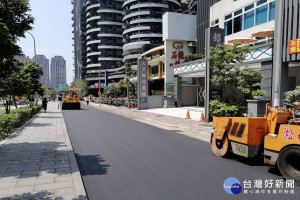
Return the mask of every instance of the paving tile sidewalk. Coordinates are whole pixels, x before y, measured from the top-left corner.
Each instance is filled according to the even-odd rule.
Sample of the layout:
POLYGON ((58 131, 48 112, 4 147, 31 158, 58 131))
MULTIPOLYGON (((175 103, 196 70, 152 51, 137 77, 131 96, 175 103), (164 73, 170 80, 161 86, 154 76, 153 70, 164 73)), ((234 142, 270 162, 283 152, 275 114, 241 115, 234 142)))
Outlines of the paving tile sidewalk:
POLYGON ((163 129, 172 131, 176 133, 188 136, 197 139, 207 142, 210 142, 210 136, 213 131, 211 123, 207 123, 175 117, 163 115, 155 113, 140 111, 136 109, 128 109, 124 107, 119 107, 111 106, 104 104, 98 105, 100 104, 90 103, 90 106, 105 111, 124 116, 125 117, 163 129))
POLYGON ((0 200, 9 199, 53 199, 57 200, 78 199, 87 199, 83 184, 70 141, 65 125, 61 110, 58 110, 58 102, 52 102, 48 104, 48 110, 46 113, 40 112, 30 121, 8 138, 0 143, 0 200))

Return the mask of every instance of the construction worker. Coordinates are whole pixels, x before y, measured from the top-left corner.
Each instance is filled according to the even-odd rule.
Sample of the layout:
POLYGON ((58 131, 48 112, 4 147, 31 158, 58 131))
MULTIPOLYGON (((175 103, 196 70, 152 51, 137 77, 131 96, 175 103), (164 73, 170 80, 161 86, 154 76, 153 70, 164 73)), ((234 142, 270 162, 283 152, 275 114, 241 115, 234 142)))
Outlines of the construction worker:
POLYGON ((90 100, 89 95, 88 97, 87 95, 86 100, 87 105, 88 105, 90 100))

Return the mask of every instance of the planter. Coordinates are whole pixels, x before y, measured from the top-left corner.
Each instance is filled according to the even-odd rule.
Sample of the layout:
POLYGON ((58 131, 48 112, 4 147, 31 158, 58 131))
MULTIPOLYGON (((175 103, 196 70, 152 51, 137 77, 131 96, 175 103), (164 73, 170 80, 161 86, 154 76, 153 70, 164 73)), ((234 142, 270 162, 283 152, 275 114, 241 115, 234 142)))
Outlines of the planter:
POLYGON ((247 116, 250 117, 263 117, 265 113, 266 104, 271 102, 269 101, 271 100, 256 100, 250 99, 252 100, 246 100, 248 104, 248 109, 247 116))
POLYGON ((252 97, 256 100, 260 100, 263 99, 263 96, 254 96, 252 97))

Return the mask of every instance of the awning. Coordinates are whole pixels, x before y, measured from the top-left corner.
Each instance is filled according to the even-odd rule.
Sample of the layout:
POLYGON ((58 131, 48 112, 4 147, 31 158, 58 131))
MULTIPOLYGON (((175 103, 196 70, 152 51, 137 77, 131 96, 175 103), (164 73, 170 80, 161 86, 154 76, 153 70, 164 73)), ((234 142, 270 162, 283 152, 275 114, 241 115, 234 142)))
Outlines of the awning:
POLYGON ((229 39, 228 43, 239 44, 249 44, 257 42, 258 40, 250 38, 238 38, 230 40, 229 39))
POLYGON ((269 30, 265 30, 257 32, 253 34, 252 33, 252 37, 256 37, 263 38, 273 37, 274 33, 274 29, 267 29, 269 30))
POLYGON ((148 65, 154 66, 159 65, 160 62, 163 62, 164 64, 165 60, 165 55, 163 55, 159 57, 148 61, 148 65))

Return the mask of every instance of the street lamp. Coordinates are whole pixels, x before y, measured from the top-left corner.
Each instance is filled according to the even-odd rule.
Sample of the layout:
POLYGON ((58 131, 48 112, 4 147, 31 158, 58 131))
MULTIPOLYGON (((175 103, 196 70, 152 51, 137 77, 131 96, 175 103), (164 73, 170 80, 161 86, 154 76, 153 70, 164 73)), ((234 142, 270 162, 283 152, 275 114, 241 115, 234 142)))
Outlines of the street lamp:
MULTIPOLYGON (((36 48, 36 44, 34 36, 29 32, 26 32, 33 38, 34 44, 34 51, 35 63, 37 63, 36 48)), ((48 86, 47 85, 48 83, 45 84, 46 90, 46 97, 48 97, 48 86)), ((37 92, 35 92, 36 104, 38 104, 38 97, 37 92)))

